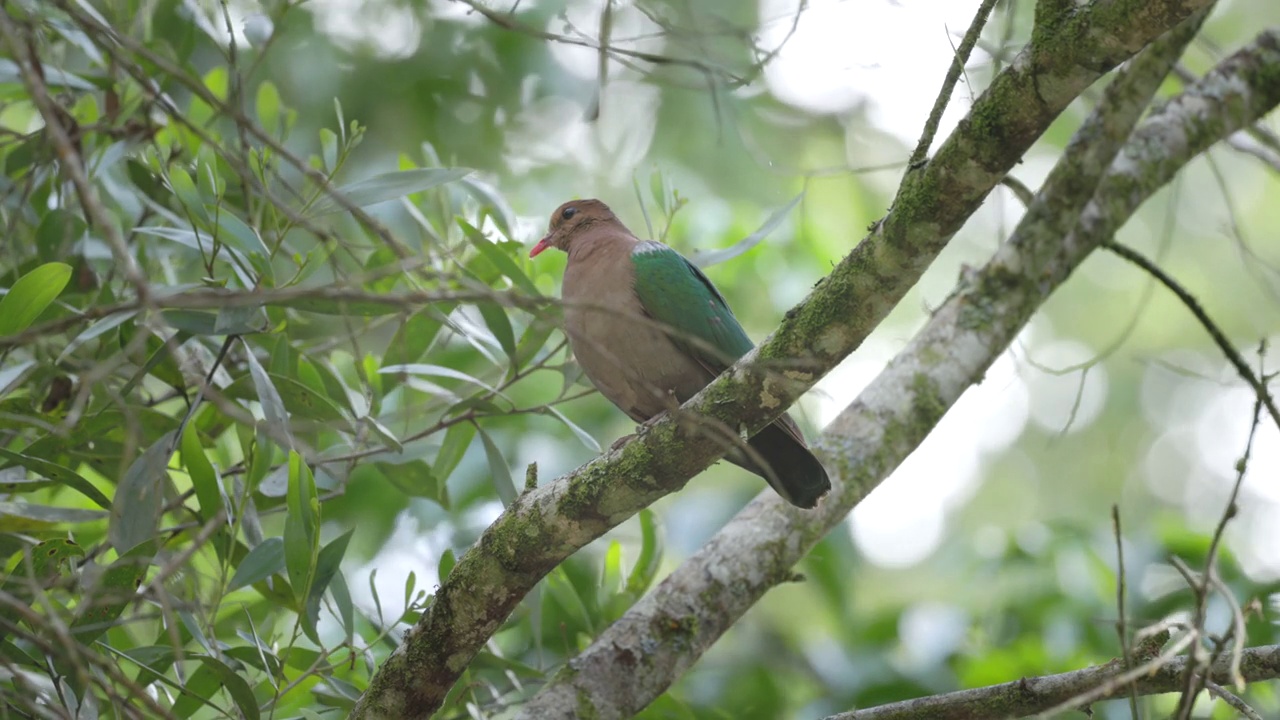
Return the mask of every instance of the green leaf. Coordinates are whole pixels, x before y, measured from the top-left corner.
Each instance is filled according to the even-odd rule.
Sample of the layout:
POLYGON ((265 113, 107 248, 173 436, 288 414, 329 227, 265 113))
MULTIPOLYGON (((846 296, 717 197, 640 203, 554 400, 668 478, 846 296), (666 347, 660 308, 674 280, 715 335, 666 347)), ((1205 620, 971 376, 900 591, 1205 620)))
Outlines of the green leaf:
MULTIPOLYGON (((265 244, 255 230, 238 217, 231 213, 215 207, 216 221, 219 241, 238 250, 251 260, 257 259, 264 260, 269 257, 269 251, 265 244)), ((254 264, 256 268, 264 269, 270 265, 254 264)))
POLYGON ((547 406, 543 410, 556 418, 570 430, 584 446, 596 453, 600 453, 602 449, 598 442, 588 433, 582 428, 571 421, 557 409, 551 406, 547 406))
POLYGON ((654 513, 647 508, 640 511, 638 519, 641 531, 641 545, 640 554, 627 579, 626 591, 638 599, 648 589, 656 575, 661 563, 662 551, 661 538, 657 530, 654 513))
POLYGON ((315 572, 306 603, 306 621, 303 626, 304 630, 313 641, 319 642, 316 631, 319 615, 321 599, 339 570, 341 561, 345 554, 354 530, 349 530, 328 544, 318 553, 315 572))
POLYGON ((287 512, 283 534, 286 566, 290 582, 293 587, 296 600, 301 604, 305 599, 306 590, 314 574, 318 545, 319 507, 313 475, 309 467, 295 450, 289 452, 289 491, 287 497, 287 512))
POLYGON ((52 262, 40 265, 21 277, 0 301, 0 336, 13 335, 26 329, 57 297, 69 282, 72 272, 71 266, 61 262, 52 262))
POLYGON ((491 218, 499 230, 508 238, 513 237, 512 228, 515 223, 515 213, 502 195, 492 186, 485 182, 471 177, 461 179, 459 184, 480 202, 483 213, 491 218))
MULTIPOLYGON (((339 422, 344 426, 348 425, 347 418, 341 409, 328 397, 320 394, 308 385, 293 379, 271 373, 266 373, 266 378, 275 392, 275 397, 280 401, 283 411, 287 411, 287 416, 291 415, 304 419, 326 422, 339 422)), ((255 378, 247 378, 241 377, 225 389, 224 393, 229 397, 240 399, 261 399, 261 390, 255 378)), ((267 414, 268 422, 274 422, 271 415, 267 414)), ((264 403, 264 415, 266 410, 264 403)))
POLYGON ((534 317, 525 330, 517 346, 516 359, 516 369, 524 369, 546 346, 548 338, 557 330, 557 324, 543 317, 534 317))
POLYGON ((452 548, 446 548, 442 555, 438 564, 438 582, 443 584, 446 580, 456 564, 456 558, 452 548))
POLYGON ((216 335, 222 334, 218 329, 218 315, 213 312, 188 310, 163 310, 160 314, 166 324, 175 329, 199 336, 216 335))
POLYGON ((144 687, 160 679, 163 675, 165 669, 172 665, 175 655, 175 651, 171 646, 159 645, 152 645, 132 648, 114 650, 121 655, 128 658, 140 668, 135 680, 138 685, 144 687))
POLYGON ((612 594, 620 590, 622 586, 622 547, 620 541, 614 540, 609 543, 605 556, 600 587, 604 593, 612 594))
MULTIPOLYGON (((56 67, 50 66, 41 68, 42 80, 47 86, 69 88, 77 90, 93 91, 97 89, 93 84, 86 80, 56 67)), ((23 82, 18 66, 10 59, 0 59, 0 82, 19 85, 23 82)))
POLYGON ((63 348, 54 364, 59 365, 79 346, 98 337, 137 315, 137 311, 131 310, 122 313, 116 313, 109 315, 88 327, 73 340, 67 343, 67 347, 63 348))
POLYGON ((384 367, 379 370, 379 374, 406 374, 418 376, 441 377, 459 380, 474 385, 495 395, 506 398, 507 396, 490 384, 465 373, 443 366, 419 363, 391 366, 384 367))
POLYGON ((403 445, 393 432, 381 422, 372 416, 365 416, 359 420, 379 437, 389 448, 396 452, 403 452, 403 445))
POLYGON ((251 550, 240 562, 227 588, 228 592, 262 581, 284 570, 286 566, 284 540, 278 537, 272 537, 266 539, 251 550))
POLYGON ((509 466, 502 454, 488 433, 482 428, 476 427, 482 440, 489 466, 493 485, 504 506, 509 506, 518 495, 514 484, 509 466))
POLYGON ((106 511, 89 510, 42 505, 23 502, 10 502, 0 501, 0 516, 6 516, 22 518, 47 523, 81 523, 99 520, 107 516, 106 511))
POLYGON ((205 208, 205 204, 190 175, 182 168, 171 164, 167 171, 167 179, 171 190, 176 195, 186 211, 192 214, 200 223, 202 228, 209 229, 209 218, 205 208))
POLYGON ((37 579, 45 578, 63 574, 71 568, 73 562, 85 557, 85 550, 72 540, 61 538, 55 538, 37 544, 30 549, 34 574, 37 579))
POLYGON ((123 555, 154 537, 159 524, 165 486, 168 479, 167 466, 173 451, 173 432, 162 436, 131 464, 117 488, 111 507, 111 520, 109 530, 110 541, 119 554, 123 555))
POLYGON ((443 320, 440 314, 445 309, 426 308, 408 317, 400 326, 388 347, 383 359, 385 366, 403 365, 416 362, 423 356, 443 325, 443 320))
MULTIPOLYGON (((508 253, 501 249, 487 238, 477 229, 459 217, 456 222, 467 238, 479 251, 481 256, 493 264, 500 274, 512 281, 515 286, 532 297, 541 295, 533 282, 508 253)), ((503 245, 521 247, 519 243, 510 242, 503 245)))
MULTIPOLYGON (((338 188, 335 192, 342 193, 354 206, 363 207, 399 198, 459 179, 471 173, 471 169, 459 168, 420 168, 382 174, 338 188)), ((313 204, 306 214, 313 216, 334 212, 343 209, 337 201, 326 195, 313 204)))
POLYGON ((437 454, 433 469, 434 475, 442 481, 446 481, 456 468, 463 458, 473 439, 476 431, 476 426, 470 423, 460 423, 451 427, 446 431, 445 438, 440 449, 437 454))
POLYGON ((354 637, 355 628, 354 623, 354 604, 344 577, 340 572, 333 576, 329 588, 332 599, 337 608, 346 636, 346 642, 351 643, 354 637))
POLYGON ((492 302, 478 302, 476 306, 487 327, 513 364, 517 364, 517 357, 514 333, 505 309, 501 306, 492 302))
POLYGON ((270 323, 264 308, 260 306, 244 306, 242 307, 230 307, 217 311, 212 334, 221 335, 247 335, 261 332, 268 327, 270 323))
POLYGON ((76 214, 57 207, 42 218, 35 234, 36 244, 40 258, 48 261, 67 256, 65 250, 70 244, 84 236, 87 226, 84 220, 76 214))
POLYGON ((36 362, 33 360, 27 360, 0 369, 0 394, 2 394, 18 381, 26 371, 35 366, 36 362))
POLYGON ((189 718, 195 716, 201 706, 206 705, 213 709, 218 710, 218 705, 212 701, 214 697, 222 687, 220 680, 214 671, 207 665, 202 664, 188 677, 186 683, 180 689, 181 694, 174 703, 172 707, 172 712, 175 717, 189 718))
POLYGON ((566 568, 562 565, 547 575, 546 580, 546 586, 552 598, 569 617, 578 622, 593 635, 595 634, 593 616, 579 590, 567 573, 566 568))
POLYGON ((387 480, 404 493, 412 497, 420 497, 433 500, 448 508, 447 487, 443 478, 437 477, 433 472, 431 466, 421 460, 396 457, 379 461, 374 464, 387 480))
POLYGON ((223 496, 217 473, 204 451, 196 429, 189 423, 184 429, 180 447, 182 463, 191 479, 203 518, 207 520, 217 514, 223 507, 223 496))
POLYGON ((46 460, 3 449, 0 449, 0 456, 11 463, 24 467, 36 474, 58 484, 64 485, 84 495, 102 508, 107 509, 111 507, 111 501, 89 481, 71 469, 46 460))
POLYGON ((221 661, 206 655, 198 655, 203 669, 207 669, 217 680, 221 688, 226 690, 240 711, 240 715, 248 720, 258 720, 260 716, 257 699, 247 681, 237 672, 221 661))
POLYGON ((154 555, 156 544, 148 540, 124 554, 104 572, 98 582, 77 608, 78 615, 71 625, 79 641, 88 645, 108 630, 113 622, 136 598, 138 586, 144 577, 154 555))
POLYGON ((336 170, 338 154, 338 138, 336 134, 327 128, 320 128, 319 135, 322 153, 322 158, 325 170, 331 174, 336 170))
POLYGON ((781 208, 777 210, 754 232, 749 236, 729 247, 718 250, 695 253, 692 258, 693 264, 700 268, 705 268, 739 256, 750 250, 762 241, 781 224, 787 215, 804 197, 803 191, 781 208))
POLYGON ((280 131, 279 121, 280 117, 281 102, 279 93, 274 84, 269 81, 264 81, 258 85, 255 104, 260 124, 270 133, 275 134, 280 131))
POLYGON ((289 417, 279 391, 268 374, 258 361, 252 349, 246 344, 247 351, 245 355, 254 387, 263 410, 266 422, 273 427, 277 428, 284 436, 289 448, 293 448, 294 444, 289 423, 289 417))

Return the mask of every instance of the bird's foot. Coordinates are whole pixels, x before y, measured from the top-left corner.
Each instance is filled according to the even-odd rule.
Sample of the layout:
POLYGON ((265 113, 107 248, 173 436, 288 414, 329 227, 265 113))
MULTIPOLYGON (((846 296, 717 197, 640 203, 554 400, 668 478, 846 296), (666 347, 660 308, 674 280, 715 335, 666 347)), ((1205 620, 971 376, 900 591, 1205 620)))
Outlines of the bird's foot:
POLYGON ((618 449, 629 440, 646 431, 667 414, 665 411, 637 425, 635 432, 618 438, 610 447, 610 451, 614 451, 618 449))

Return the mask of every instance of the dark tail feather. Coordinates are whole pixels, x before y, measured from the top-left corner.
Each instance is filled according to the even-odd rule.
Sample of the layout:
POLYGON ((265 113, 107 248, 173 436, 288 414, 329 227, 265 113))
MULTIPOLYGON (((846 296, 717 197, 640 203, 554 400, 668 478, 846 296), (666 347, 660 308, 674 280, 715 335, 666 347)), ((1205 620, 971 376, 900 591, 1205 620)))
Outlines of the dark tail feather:
POLYGON ((792 504, 805 509, 815 507, 819 498, 830 490, 830 482, 826 471, 818 460, 807 447, 794 422, 785 415, 749 439, 749 445, 768 465, 763 467, 741 451, 730 453, 726 458, 732 463, 764 478, 780 496, 792 504))

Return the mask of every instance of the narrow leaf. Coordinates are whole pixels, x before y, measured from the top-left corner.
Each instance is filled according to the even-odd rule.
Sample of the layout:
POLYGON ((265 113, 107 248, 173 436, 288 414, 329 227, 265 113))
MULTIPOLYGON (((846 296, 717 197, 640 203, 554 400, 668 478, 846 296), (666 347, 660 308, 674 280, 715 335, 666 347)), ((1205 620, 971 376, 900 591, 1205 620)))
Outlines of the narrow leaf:
POLYGON ((168 479, 167 466, 173 451, 173 432, 165 434, 132 463, 119 484, 112 502, 109 538, 119 554, 123 555, 144 542, 154 537, 159 524, 164 492, 164 482, 168 479))
POLYGON ((569 429, 571 430, 581 443, 589 449, 596 453, 600 453, 602 449, 598 442, 588 433, 582 428, 571 421, 561 412, 554 407, 547 406, 544 411, 555 417, 569 429))
POLYGON ((136 598, 138 586, 153 558, 156 546, 154 542, 148 541, 140 544, 123 555, 104 572, 90 595, 86 596, 77 608, 78 615, 71 625, 79 641, 87 645, 107 631, 124 610, 136 598))
POLYGON ((765 239, 784 220, 787 215, 805 196, 802 192, 784 206, 776 211, 754 232, 749 236, 729 247, 717 250, 695 253, 692 258, 692 262, 702 269, 729 260, 745 253, 765 239))
POLYGON ((647 508, 640 511, 639 518, 641 533, 641 545, 640 554, 627 579, 626 589, 633 597, 638 598, 647 590, 654 578, 660 565, 662 554, 662 544, 653 512, 647 508))
POLYGON ((291 449, 294 444, 290 430, 288 416, 282 399, 278 390, 265 370, 257 360, 252 349, 246 344, 247 351, 245 355, 249 366, 251 377, 264 413, 266 422, 279 430, 283 434, 291 449))
POLYGON ((14 502, 0 501, 0 516, 8 516, 48 523, 79 523, 90 522, 101 519, 108 515, 105 511, 79 509, 44 505, 22 502, 14 502))
POLYGON ((84 495, 102 508, 107 509, 111 507, 111 501, 85 478, 71 469, 46 460, 3 449, 0 449, 0 457, 14 464, 21 466, 38 475, 54 482, 71 488, 84 495))
POLYGON ((319 618, 320 603, 332 580, 339 571, 341 561, 345 554, 354 530, 350 530, 326 545, 318 553, 314 578, 309 591, 306 606, 306 620, 304 628, 312 639, 318 642, 316 628, 319 618))
POLYGON ((13 335, 27 328, 57 297, 69 282, 72 272, 71 266, 61 262, 51 262, 39 266, 22 276, 0 300, 0 336, 13 335))
MULTIPOLYGON (((475 246, 482 256, 496 267, 502 275, 508 278, 517 287, 524 292, 532 296, 540 295, 537 287, 511 256, 497 245, 484 236, 480 231, 459 217, 457 223, 469 241, 475 246)), ((507 245, 519 246, 519 243, 507 243, 507 245)))
POLYGON ((513 482, 509 465, 488 433, 482 428, 476 427, 482 439, 488 461, 493 484, 496 491, 504 506, 509 506, 517 496, 517 492, 513 482))
POLYGON ((228 592, 262 581, 284 570, 285 566, 285 558, 284 539, 277 537, 272 537, 266 539, 251 550, 240 562, 227 588, 228 592))
POLYGON ((476 306, 489 330, 513 364, 517 363, 515 339, 514 333, 505 309, 496 303, 488 302, 478 302, 476 306))
POLYGON ((306 589, 313 576, 318 543, 319 508, 312 471, 296 451, 289 451, 289 490, 287 498, 287 512, 284 531, 285 557, 289 580, 294 589, 295 597, 301 603, 305 598, 306 589))
POLYGON ((336 573, 329 585, 330 594, 337 608, 346 636, 346 642, 351 643, 354 637, 354 605, 344 577, 341 573, 336 573))
POLYGON ((184 430, 181 442, 181 460, 192 481, 203 519, 212 518, 223 506, 223 496, 217 473, 205 453, 197 432, 192 424, 188 424, 184 430))
POLYGON ((240 715, 248 720, 258 720, 260 716, 258 703, 253 691, 246 680, 237 672, 221 661, 209 656, 201 655, 199 659, 203 668, 208 669, 212 675, 216 678, 222 689, 226 690, 240 711, 240 715))
POLYGON ((238 217, 229 212, 215 208, 219 241, 240 251, 250 258, 268 258, 269 250, 256 231, 238 217))
MULTIPOLYGON (((457 180, 471 173, 471 169, 459 168, 420 168, 382 174, 338 188, 336 192, 345 196, 350 203, 358 207, 364 207, 426 190, 436 186, 457 180)), ((334 212, 343 209, 337 201, 327 195, 312 205, 307 214, 313 216, 334 212)))
POLYGON ((446 434, 433 466, 434 475, 444 482, 451 475, 461 461, 470 445, 476 431, 475 425, 468 423, 461 423, 449 428, 446 434))

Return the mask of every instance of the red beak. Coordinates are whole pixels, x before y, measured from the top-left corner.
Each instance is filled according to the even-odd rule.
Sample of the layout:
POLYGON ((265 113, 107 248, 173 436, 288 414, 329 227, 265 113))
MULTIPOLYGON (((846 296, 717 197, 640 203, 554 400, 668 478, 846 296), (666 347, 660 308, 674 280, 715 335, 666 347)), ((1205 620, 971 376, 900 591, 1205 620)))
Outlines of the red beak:
POLYGON ((529 258, 533 258, 552 246, 550 233, 548 235, 542 238, 531 250, 529 254, 529 258))

